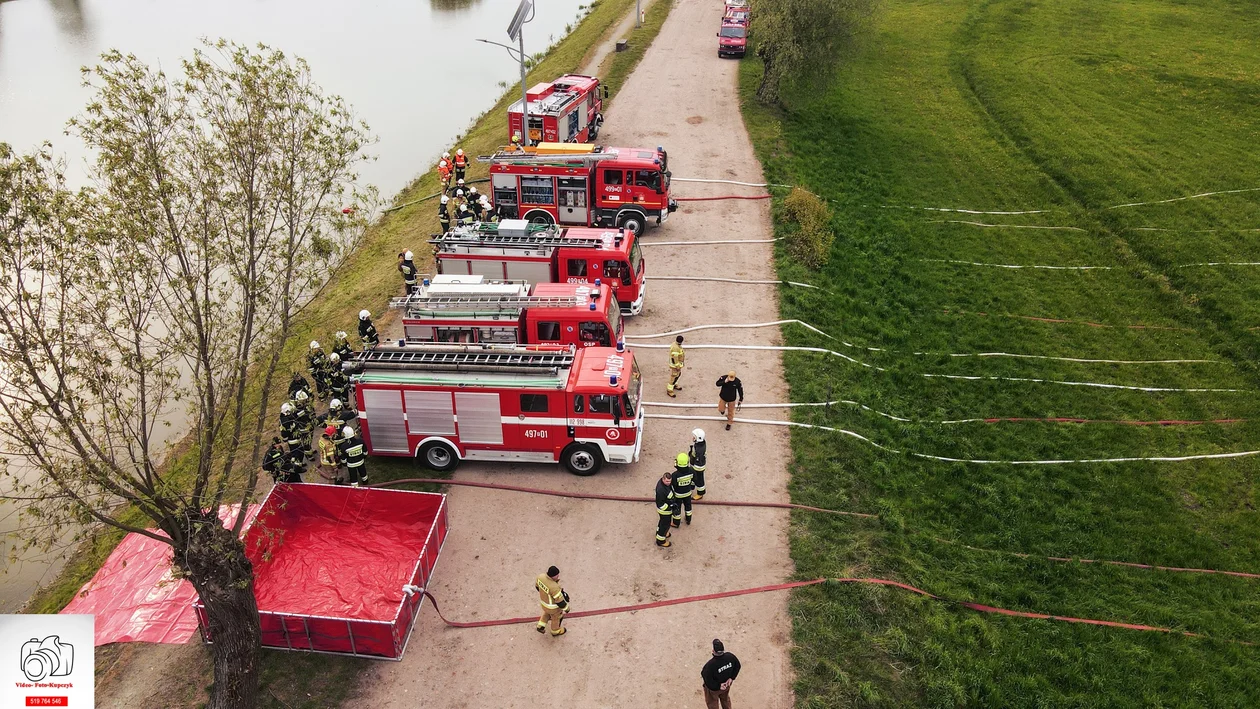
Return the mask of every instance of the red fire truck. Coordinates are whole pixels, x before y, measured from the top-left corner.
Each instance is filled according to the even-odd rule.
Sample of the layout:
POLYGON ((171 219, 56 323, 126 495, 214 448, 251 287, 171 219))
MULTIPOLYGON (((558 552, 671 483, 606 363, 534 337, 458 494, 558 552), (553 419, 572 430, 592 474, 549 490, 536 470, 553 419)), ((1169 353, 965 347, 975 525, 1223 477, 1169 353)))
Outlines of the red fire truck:
POLYGON ((431 240, 438 272, 449 275, 482 275, 489 279, 543 283, 593 284, 597 279, 613 290, 623 312, 634 316, 642 311, 645 295, 645 264, 636 235, 629 230, 564 228, 548 225, 532 225, 522 220, 505 220, 496 224, 482 223, 456 228, 431 240))
POLYGON ((391 299, 390 307, 403 310, 404 339, 408 344, 431 343, 555 344, 612 347, 623 337, 623 321, 620 305, 609 287, 598 282, 590 286, 564 283, 540 283, 531 288, 525 283, 487 283, 482 276, 455 277, 440 275, 426 282, 410 295, 391 299))
POLYGON ((505 218, 520 218, 534 223, 623 228, 640 236, 651 221, 661 225, 678 206, 670 196, 670 176, 667 152, 662 148, 617 148, 583 145, 543 143, 529 150, 509 150, 477 158, 490 164, 493 202, 505 218))
POLYGON ((594 475, 604 462, 629 463, 639 460, 644 419, 640 404, 641 376, 632 352, 617 348, 538 345, 506 346, 451 345, 383 346, 357 353, 351 366, 364 440, 371 455, 418 457, 425 466, 440 471, 450 470, 462 460, 561 463, 576 475, 594 475))
MULTIPOLYGON (((534 145, 543 142, 589 143, 596 139, 603 121, 602 102, 607 96, 607 87, 601 87, 599 78, 569 73, 549 83, 539 83, 527 91, 529 119, 529 142, 534 145)), ((519 99, 508 110, 509 140, 516 138, 520 143, 522 112, 519 99)))

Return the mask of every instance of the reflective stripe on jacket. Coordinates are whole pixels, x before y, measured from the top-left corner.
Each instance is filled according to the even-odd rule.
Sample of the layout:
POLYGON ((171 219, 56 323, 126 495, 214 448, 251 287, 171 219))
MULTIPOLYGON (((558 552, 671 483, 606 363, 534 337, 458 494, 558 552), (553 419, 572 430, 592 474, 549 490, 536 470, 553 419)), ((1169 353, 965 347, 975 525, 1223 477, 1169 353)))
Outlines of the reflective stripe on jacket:
POLYGON ((544 574, 540 574, 536 579, 536 587, 539 592, 539 602, 541 607, 548 610, 554 610, 559 608, 559 603, 563 602, 563 591, 557 582, 544 574))
POLYGON ((681 345, 675 343, 670 346, 669 361, 669 367, 672 369, 679 369, 683 368, 685 361, 685 353, 681 345))

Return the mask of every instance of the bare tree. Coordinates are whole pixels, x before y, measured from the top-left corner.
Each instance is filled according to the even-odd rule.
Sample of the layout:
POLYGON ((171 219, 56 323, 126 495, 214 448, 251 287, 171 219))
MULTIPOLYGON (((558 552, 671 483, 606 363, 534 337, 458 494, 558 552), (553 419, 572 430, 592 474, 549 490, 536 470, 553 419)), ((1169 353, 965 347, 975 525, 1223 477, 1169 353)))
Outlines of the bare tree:
POLYGON ((45 543, 60 529, 90 519, 171 543, 175 569, 193 584, 207 609, 215 676, 210 707, 254 707, 256 698, 259 631, 252 568, 239 537, 246 504, 255 497, 262 443, 283 349, 296 318, 359 241, 376 206, 376 191, 355 187, 370 135, 340 98, 327 96, 312 82, 307 64, 261 45, 253 49, 219 40, 194 53, 177 81, 130 56, 110 51, 83 76, 96 95, 70 127, 96 154, 92 190, 69 191, 49 148, 23 157, 0 145, 0 402, 0 442, 6 456, 39 473, 35 481, 7 470, 15 496, 34 498, 23 514, 45 522, 45 543), (169 457, 161 424, 182 412, 187 416, 189 453, 169 457), (128 508, 141 511, 159 532, 123 522, 119 514, 128 508), (240 503, 242 509, 225 527, 218 510, 226 502, 240 503))

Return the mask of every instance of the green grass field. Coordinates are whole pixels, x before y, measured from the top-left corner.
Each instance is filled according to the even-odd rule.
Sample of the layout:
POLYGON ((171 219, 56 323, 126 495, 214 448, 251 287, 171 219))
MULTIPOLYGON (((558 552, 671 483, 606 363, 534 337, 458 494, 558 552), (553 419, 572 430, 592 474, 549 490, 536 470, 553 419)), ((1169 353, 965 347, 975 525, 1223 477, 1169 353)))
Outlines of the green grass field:
MULTIPOLYGON (((881 5, 872 29, 826 85, 788 95, 783 111, 762 108, 751 98, 761 70, 751 57, 741 68, 746 120, 770 181, 799 184, 831 200, 838 237, 829 266, 809 272, 779 254, 781 276, 825 285, 829 291, 782 290, 783 317, 803 319, 855 345, 896 351, 843 351, 889 371, 880 372, 819 355, 791 353, 785 361, 793 401, 848 399, 915 421, 897 422, 851 406, 800 410, 795 420, 843 427, 899 449, 954 457, 1013 460, 1194 455, 1259 449, 1260 267, 1189 264, 1260 261, 1260 191, 1120 208, 1114 205, 1260 187, 1260 5, 1222 0, 1170 1, 889 0, 881 5), (942 424, 932 422, 975 417, 1064 417, 1128 421, 1246 419, 1235 423, 1175 426, 1025 422, 942 424), (923 374, 977 375, 1172 388, 1240 389, 1244 392, 1150 392, 1026 382, 929 378, 923 374), (1115 364, 946 356, 979 351, 1123 360, 1206 359, 1210 364, 1115 364), (1093 271, 1013 270, 935 262, 931 259, 1005 264, 1110 267, 1093 271), (913 210, 910 206, 1041 213, 1006 215, 913 210)), ((1047 561, 1006 552, 1260 572, 1260 528, 1255 481, 1260 459, 1027 466, 944 463, 887 453, 830 432, 794 431, 793 502, 881 514, 878 522, 799 514, 792 519, 792 551, 799 577, 876 576, 904 581, 944 597, 1024 611, 1146 624, 1206 634, 1210 639, 981 614, 892 589, 855 586, 810 587, 792 597, 798 706, 1260 706, 1260 650, 1227 641, 1260 641, 1260 580, 1047 561)), ((788 344, 845 348, 804 330, 788 328, 788 344)))

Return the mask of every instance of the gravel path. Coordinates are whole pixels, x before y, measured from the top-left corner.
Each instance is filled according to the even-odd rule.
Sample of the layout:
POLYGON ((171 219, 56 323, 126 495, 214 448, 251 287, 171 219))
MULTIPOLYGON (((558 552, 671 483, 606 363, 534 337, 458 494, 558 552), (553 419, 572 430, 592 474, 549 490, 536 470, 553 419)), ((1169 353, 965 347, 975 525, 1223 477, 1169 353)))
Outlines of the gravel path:
MULTIPOLYGON (((575 707, 702 707, 699 673, 716 636, 741 659, 744 668, 731 696, 741 706, 771 709, 791 706, 790 627, 784 592, 567 621, 568 634, 558 639, 538 635, 531 625, 465 630, 446 629, 428 607, 423 611, 403 662, 367 664, 364 694, 351 704, 364 707, 535 707, 539 702, 575 707)), ((673 548, 660 550, 653 543, 656 513, 650 505, 543 498, 455 487, 450 492, 452 529, 431 589, 450 618, 469 621, 537 613, 533 577, 555 563, 576 609, 614 606, 779 582, 791 575, 784 511, 697 507, 694 525, 675 531, 673 548)), ((720 0, 681 0, 609 112, 601 139, 609 145, 668 147, 674 176, 761 181, 762 175, 737 109, 736 61, 717 59, 715 33, 723 9, 720 0)), ((656 480, 689 441, 692 427, 705 427, 709 437, 708 487, 712 499, 787 501, 788 436, 781 428, 738 426, 728 433, 715 423, 649 419, 642 461, 633 466, 608 466, 594 478, 575 478, 558 466, 462 465, 456 478, 619 495, 651 495, 656 480)), ((773 286, 650 281, 646 312, 628 323, 630 333, 653 333, 697 324, 769 321, 779 317, 773 286)), ((714 380, 731 368, 738 370, 750 401, 781 401, 787 396, 779 357, 765 352, 692 350, 679 402, 715 402, 714 380)), ((768 205, 759 201, 688 202, 661 228, 649 230, 644 242, 770 237, 768 205)), ((774 278, 770 244, 645 247, 649 274, 774 278)), ((664 350, 638 349, 648 401, 665 401, 666 355, 664 350)), ((692 343, 777 344, 775 330, 702 331, 687 340, 692 343)), ((707 196, 754 189, 678 183, 676 196, 707 196)))

